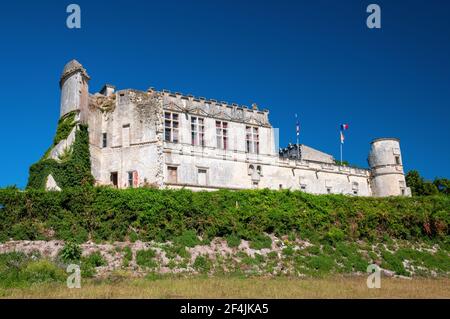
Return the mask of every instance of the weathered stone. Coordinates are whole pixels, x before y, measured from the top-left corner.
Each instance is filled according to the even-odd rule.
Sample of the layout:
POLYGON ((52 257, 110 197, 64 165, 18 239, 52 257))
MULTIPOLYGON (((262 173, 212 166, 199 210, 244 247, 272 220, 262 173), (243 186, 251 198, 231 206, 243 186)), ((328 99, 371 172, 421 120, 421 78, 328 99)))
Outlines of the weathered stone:
POLYGON ((48 176, 46 182, 45 189, 49 191, 61 191, 61 189, 57 184, 55 180, 51 174, 49 175, 48 176))
MULTIPOLYGON (((369 159, 370 170, 336 165, 333 156, 300 143, 297 158, 282 156, 276 148, 276 130, 270 125, 268 110, 260 110, 255 104, 251 109, 235 104, 164 91, 115 90, 113 86, 107 85, 98 93, 89 96, 88 85, 89 77, 85 69, 77 61, 72 61, 66 66, 61 79, 61 116, 72 110, 79 110, 80 121, 89 125, 89 135, 92 173, 98 185, 110 185, 115 183, 118 188, 134 187, 187 188, 194 190, 240 189, 259 188, 300 190, 310 193, 319 194, 329 193, 364 196, 410 195, 405 181, 398 139, 378 139, 373 141, 369 159), (254 137, 257 153, 249 149, 248 139, 254 137), (165 113, 177 116, 176 123, 165 118, 165 113), (176 141, 172 140, 171 136, 176 136, 176 141), (226 143, 226 149, 220 145, 226 143)), ((53 153, 60 153, 57 147, 53 153)))

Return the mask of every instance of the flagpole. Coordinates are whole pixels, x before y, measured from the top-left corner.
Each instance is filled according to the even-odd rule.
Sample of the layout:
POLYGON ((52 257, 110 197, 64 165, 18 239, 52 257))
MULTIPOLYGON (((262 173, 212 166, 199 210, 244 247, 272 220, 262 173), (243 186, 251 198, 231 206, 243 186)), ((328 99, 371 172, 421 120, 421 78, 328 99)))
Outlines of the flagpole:
POLYGON ((342 167, 343 163, 342 165, 343 157, 343 153, 342 155, 343 151, 343 146, 341 145, 343 145, 341 141, 340 146, 340 164, 342 167))
POLYGON ((300 160, 299 142, 299 125, 297 113, 295 113, 296 123, 296 134, 297 150, 297 160, 300 160))

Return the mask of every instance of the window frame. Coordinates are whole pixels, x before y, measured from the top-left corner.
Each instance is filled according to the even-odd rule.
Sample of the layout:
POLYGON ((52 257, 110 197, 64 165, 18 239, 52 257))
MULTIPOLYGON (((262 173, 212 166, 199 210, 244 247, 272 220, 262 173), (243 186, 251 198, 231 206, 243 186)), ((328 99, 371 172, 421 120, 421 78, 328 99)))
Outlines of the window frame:
POLYGON ((179 143, 180 141, 180 114, 175 112, 165 111, 164 112, 164 141, 166 142, 175 143, 179 143))
POLYGON ((216 147, 219 149, 223 150, 227 150, 228 148, 228 128, 229 130, 228 122, 224 121, 216 120, 216 147))
POLYGON ((249 153, 255 154, 259 154, 259 127, 255 126, 251 126, 247 125, 246 128, 246 152, 249 153))
POLYGON ((104 132, 102 134, 102 148, 107 148, 107 134, 108 133, 104 132))
POLYGON ((128 183, 127 187, 130 188, 134 188, 134 171, 128 171, 127 174, 127 183, 128 183))
POLYGON ((167 165, 166 172, 167 170, 167 182, 170 183, 174 184, 178 184, 178 166, 171 165, 167 165), (175 181, 172 181, 171 179, 171 175, 170 173, 171 171, 175 171, 175 181))
POLYGON ((204 147, 205 145, 205 118, 196 116, 192 116, 190 117, 191 129, 191 145, 196 146, 200 146, 204 147))

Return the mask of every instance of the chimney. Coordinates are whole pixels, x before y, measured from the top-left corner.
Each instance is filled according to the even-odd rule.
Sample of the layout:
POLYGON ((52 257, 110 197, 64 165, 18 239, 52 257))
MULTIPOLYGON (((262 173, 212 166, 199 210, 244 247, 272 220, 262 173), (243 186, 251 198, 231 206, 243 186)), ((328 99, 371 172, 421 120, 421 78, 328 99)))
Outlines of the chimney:
POLYGON ((109 84, 105 84, 101 90, 100 89, 100 94, 107 96, 107 97, 113 95, 115 91, 115 86, 109 84))

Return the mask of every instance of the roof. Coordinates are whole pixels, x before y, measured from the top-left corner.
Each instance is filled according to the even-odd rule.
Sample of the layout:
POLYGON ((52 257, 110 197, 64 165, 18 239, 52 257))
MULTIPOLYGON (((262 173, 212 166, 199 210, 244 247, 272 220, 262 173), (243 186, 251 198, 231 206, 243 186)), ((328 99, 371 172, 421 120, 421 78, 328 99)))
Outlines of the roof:
POLYGON ((87 73, 87 72, 80 62, 76 61, 78 60, 73 59, 66 64, 61 75, 60 82, 61 87, 64 81, 64 80, 73 74, 77 72, 81 72, 87 79, 91 79, 90 78, 87 73))

